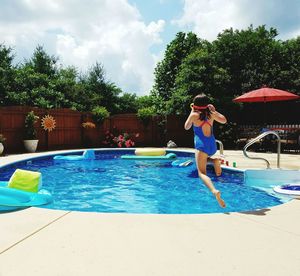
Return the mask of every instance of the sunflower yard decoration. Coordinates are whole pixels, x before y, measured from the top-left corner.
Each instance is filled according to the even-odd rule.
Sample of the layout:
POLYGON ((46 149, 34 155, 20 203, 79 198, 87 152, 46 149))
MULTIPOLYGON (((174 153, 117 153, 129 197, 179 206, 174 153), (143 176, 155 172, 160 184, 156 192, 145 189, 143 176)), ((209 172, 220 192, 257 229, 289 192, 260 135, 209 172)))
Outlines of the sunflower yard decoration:
POLYGON ((53 116, 49 115, 45 115, 41 120, 41 125, 44 130, 50 132, 55 129, 56 126, 56 122, 53 116))

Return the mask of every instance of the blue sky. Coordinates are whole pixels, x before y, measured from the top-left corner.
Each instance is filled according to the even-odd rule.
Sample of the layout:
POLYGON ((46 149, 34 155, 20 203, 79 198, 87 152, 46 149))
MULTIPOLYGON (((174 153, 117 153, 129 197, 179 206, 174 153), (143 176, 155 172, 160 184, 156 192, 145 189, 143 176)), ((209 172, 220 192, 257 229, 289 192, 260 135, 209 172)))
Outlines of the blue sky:
POLYGON ((183 1, 181 0, 137 0, 130 0, 129 3, 136 6, 141 14, 143 20, 148 24, 153 21, 156 21, 162 19, 166 22, 164 30, 161 34, 162 39, 162 43, 158 45, 154 45, 151 49, 154 53, 157 53, 165 50, 167 44, 174 39, 176 33, 180 31, 184 31, 184 29, 175 24, 171 24, 174 19, 179 19, 182 13, 183 5, 183 1))
POLYGON ((166 47, 179 31, 192 31, 202 38, 211 41, 215 39, 219 33, 228 28, 245 29, 251 24, 255 27, 265 24, 267 28, 274 27, 280 32, 278 38, 284 40, 300 36, 300 0, 294 0, 91 0, 87 1, 77 0, 0 0, 0 42, 12 47, 16 56, 15 61, 20 62, 31 57, 33 52, 37 45, 42 45, 48 54, 57 56, 63 66, 75 66, 79 71, 84 72, 96 62, 101 62, 106 72, 106 78, 120 87, 123 91, 140 95, 148 94, 153 84, 153 71, 158 61, 162 59, 166 47))

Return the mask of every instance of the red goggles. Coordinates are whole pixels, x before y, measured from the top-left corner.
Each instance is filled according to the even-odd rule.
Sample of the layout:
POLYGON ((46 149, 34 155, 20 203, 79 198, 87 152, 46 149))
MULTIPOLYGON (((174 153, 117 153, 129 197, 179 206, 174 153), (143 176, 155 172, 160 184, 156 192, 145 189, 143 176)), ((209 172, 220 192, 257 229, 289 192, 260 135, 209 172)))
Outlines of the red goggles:
POLYGON ((206 106, 199 106, 192 104, 191 107, 195 110, 204 110, 207 108, 207 104, 206 106))

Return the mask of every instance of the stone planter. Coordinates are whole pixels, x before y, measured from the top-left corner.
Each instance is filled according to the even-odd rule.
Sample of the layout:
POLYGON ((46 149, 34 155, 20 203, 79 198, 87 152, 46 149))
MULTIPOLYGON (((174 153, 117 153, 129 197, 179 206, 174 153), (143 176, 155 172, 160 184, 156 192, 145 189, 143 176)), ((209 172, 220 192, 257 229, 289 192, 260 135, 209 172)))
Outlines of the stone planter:
POLYGON ((25 151, 32 153, 36 151, 38 145, 38 141, 40 140, 23 140, 25 149, 27 150, 25 151))
POLYGON ((0 155, 3 153, 4 149, 4 147, 2 143, 0 143, 0 155))

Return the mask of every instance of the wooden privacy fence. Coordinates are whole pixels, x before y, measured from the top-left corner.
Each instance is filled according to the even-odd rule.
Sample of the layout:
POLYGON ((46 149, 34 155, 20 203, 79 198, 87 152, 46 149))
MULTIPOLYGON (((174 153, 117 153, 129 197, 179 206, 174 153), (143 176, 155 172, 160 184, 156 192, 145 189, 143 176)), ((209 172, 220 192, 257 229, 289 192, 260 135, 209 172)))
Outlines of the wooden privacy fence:
POLYGON ((4 144, 6 153, 24 152, 23 140, 25 116, 32 110, 40 118, 36 125, 38 143, 38 151, 61 149, 83 148, 92 147, 105 147, 103 143, 107 131, 120 134, 125 132, 133 134, 139 134, 138 137, 133 136, 137 146, 165 146, 169 140, 173 140, 178 146, 189 147, 193 145, 193 140, 192 131, 185 131, 183 127, 185 118, 177 116, 159 117, 153 117, 146 126, 139 120, 135 114, 125 114, 115 115, 106 120, 100 125, 96 125, 96 128, 89 128, 87 129, 82 127, 82 122, 92 121, 92 114, 79 112, 68 109, 46 109, 18 106, 11 107, 0 107, 0 133, 6 137, 4 144), (49 133, 41 127, 41 118, 48 114, 54 117, 56 121, 56 128, 49 133))

